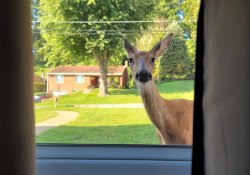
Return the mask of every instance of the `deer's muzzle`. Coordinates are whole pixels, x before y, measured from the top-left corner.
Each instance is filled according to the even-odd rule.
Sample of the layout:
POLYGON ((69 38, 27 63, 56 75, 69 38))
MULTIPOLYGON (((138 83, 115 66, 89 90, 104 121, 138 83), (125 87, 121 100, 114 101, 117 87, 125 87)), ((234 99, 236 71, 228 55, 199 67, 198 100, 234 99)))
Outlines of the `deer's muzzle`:
POLYGON ((151 73, 146 70, 141 70, 141 71, 136 73, 136 77, 135 77, 137 81, 140 81, 141 83, 145 83, 152 79, 152 77, 151 73))

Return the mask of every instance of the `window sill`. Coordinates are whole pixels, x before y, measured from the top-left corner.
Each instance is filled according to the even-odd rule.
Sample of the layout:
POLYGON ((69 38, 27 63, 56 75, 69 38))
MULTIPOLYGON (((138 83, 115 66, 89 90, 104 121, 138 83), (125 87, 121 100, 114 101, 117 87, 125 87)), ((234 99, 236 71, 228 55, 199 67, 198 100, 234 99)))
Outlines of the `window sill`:
POLYGON ((36 153, 37 175, 70 175, 97 175, 101 174, 116 175, 130 175, 134 174, 139 175, 141 174, 146 175, 159 175, 168 174, 173 175, 177 174, 180 175, 191 175, 191 156, 192 148, 189 146, 164 146, 142 145, 85 145, 63 144, 38 144, 37 146, 36 153))

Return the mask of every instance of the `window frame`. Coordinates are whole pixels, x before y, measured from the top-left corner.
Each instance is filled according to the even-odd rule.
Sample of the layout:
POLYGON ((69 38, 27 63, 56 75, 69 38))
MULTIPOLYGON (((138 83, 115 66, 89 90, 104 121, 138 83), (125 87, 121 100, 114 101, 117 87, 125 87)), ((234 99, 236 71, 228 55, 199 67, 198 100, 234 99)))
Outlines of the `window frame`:
MULTIPOLYGON (((97 175, 101 174, 116 175, 129 175, 133 174, 140 175, 140 174, 147 175, 163 175, 167 174, 176 175, 190 175, 191 171, 192 157, 191 159, 192 150, 192 146, 182 145, 126 145, 128 144, 121 145, 117 144, 113 145, 104 144, 52 144, 44 143, 42 144, 36 144, 36 175, 81 175, 97 175)), ((82 75, 75 75, 75 82, 80 84, 85 82, 85 77, 82 75), (77 81, 77 76, 82 76, 82 82, 77 81)), ((54 76, 62 76, 62 81, 58 82, 56 77, 56 83, 64 83, 64 75, 59 74, 54 76)))
POLYGON ((191 175, 191 161, 192 147, 184 145, 107 145, 95 145, 91 144, 87 145, 77 144, 37 144, 36 149, 36 175, 69 175, 91 175, 107 174, 110 175, 129 175, 134 174, 141 175, 139 174, 148 175, 163 175, 167 174, 176 175, 191 175))
MULTIPOLYGON (((8 76, 7 86, 3 87, 7 93, 9 98, 14 97, 17 101, 22 103, 13 103, 7 98, 7 107, 3 107, 3 112, 7 117, 2 118, 2 123, 6 123, 5 128, 3 133, 5 140, 3 144, 1 144, 4 151, 2 166, 4 172, 26 174, 33 174, 34 169, 33 165, 34 157, 34 116, 32 87, 32 63, 33 59, 31 52, 30 13, 30 2, 13 1, 11 0, 4 4, 4 17, 9 25, 4 25, 9 27, 3 27, 3 34, 7 39, 1 42, 5 44, 4 51, 0 53, 4 56, 10 58, 3 60, 9 65, 4 67, 5 72, 10 73, 10 79, 8 76), (21 78, 26 76, 28 81, 16 81, 16 78, 21 78), (10 42, 16 39, 18 39, 18 42, 10 42), (13 67, 14 71, 8 68, 13 67), (16 10, 18 6, 21 10, 16 10)), ((144 174, 142 175, 153 174, 157 175, 164 174, 189 174, 191 163, 191 148, 183 146, 171 146, 121 145, 92 145, 38 144, 36 147, 36 175, 44 174, 48 175, 52 174, 69 175, 86 174, 90 175, 101 174, 144 174)))

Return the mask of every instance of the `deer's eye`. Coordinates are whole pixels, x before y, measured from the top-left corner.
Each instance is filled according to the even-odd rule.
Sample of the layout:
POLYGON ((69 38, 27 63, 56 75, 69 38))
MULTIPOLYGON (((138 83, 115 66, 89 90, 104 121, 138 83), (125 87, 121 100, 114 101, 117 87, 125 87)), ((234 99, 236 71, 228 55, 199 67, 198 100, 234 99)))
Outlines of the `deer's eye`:
POLYGON ((130 65, 134 63, 134 62, 133 58, 129 58, 129 63, 130 65))
POLYGON ((155 63, 155 58, 153 58, 155 57, 151 58, 151 62, 154 63, 155 63))

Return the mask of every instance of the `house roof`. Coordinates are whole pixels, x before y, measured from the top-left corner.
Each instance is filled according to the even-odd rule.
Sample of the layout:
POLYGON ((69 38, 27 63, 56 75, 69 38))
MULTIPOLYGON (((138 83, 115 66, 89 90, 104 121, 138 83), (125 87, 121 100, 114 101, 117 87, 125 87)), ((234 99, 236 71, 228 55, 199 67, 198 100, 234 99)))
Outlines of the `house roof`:
POLYGON ((45 80, 41 77, 35 74, 33 74, 33 81, 36 83, 43 83, 44 81, 45 80))
MULTIPOLYGON (((64 75, 80 75, 78 74, 85 75, 100 75, 99 66, 75 66, 68 65, 64 66, 59 66, 49 71, 51 72, 47 73, 49 75, 61 74, 64 75)), ((124 66, 109 66, 108 69, 108 75, 123 75, 123 73, 126 69, 126 67, 124 66)))

